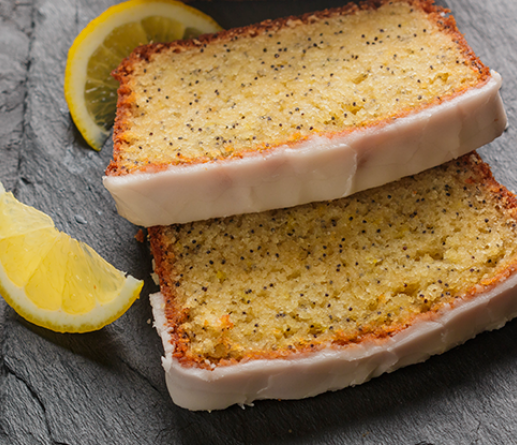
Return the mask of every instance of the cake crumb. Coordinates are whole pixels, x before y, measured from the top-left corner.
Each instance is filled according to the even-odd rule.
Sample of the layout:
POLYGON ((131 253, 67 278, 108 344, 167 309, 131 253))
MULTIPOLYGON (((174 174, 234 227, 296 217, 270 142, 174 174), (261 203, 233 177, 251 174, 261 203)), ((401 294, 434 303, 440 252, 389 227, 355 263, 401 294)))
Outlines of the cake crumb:
POLYGON ((136 233, 134 237, 139 243, 143 243, 145 239, 145 237, 144 233, 142 229, 139 229, 137 233, 136 233))

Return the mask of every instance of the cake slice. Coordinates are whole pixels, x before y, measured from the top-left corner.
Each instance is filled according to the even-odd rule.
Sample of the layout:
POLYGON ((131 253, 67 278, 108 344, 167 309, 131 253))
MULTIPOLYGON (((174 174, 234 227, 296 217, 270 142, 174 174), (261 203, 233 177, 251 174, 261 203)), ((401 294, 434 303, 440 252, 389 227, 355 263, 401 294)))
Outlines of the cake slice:
POLYGON ((299 205, 304 203, 339 198, 413 174, 458 157, 489 142, 502 132, 507 122, 499 94, 501 77, 484 66, 464 40, 449 12, 427 0, 383 0, 266 22, 192 40, 139 47, 114 73, 120 84, 114 139, 114 156, 103 182, 115 199, 119 213, 136 224, 146 226, 170 224, 299 205))
POLYGON ((150 296, 156 325, 166 352, 163 360, 168 388, 175 404, 193 410, 216 410, 235 404, 248 404, 257 399, 299 399, 365 382, 371 378, 446 351, 485 330, 498 328, 517 314, 517 202, 515 196, 494 180, 487 165, 472 154, 422 173, 342 199, 265 212, 149 229, 150 240, 162 291, 150 296))

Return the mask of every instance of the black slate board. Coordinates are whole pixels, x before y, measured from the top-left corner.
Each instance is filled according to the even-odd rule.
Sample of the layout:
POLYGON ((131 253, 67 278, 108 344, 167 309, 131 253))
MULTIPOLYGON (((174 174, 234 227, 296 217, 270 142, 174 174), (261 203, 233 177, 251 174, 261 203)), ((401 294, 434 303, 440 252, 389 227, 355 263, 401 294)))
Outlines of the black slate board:
MULTIPOLYGON (((217 413, 193 413, 176 407, 168 397, 160 361, 162 346, 152 326, 148 294, 156 289, 150 279, 151 261, 146 247, 133 238, 138 229, 118 216, 111 198, 101 185, 101 176, 111 156, 112 143, 108 142, 100 154, 88 149, 73 126, 63 96, 63 74, 68 49, 79 30, 116 0, 0 0, 0 181, 21 200, 50 214, 59 228, 91 245, 115 266, 147 281, 141 297, 122 318, 98 332, 80 335, 60 335, 24 322, 0 298, 0 444, 263 444, 286 443, 317 444, 517 444, 517 321, 510 322, 500 330, 484 334, 445 354, 376 379, 364 385, 300 401, 262 401, 244 410, 236 406, 217 413)), ((517 189, 516 133, 514 124, 517 117, 517 2, 513 0, 448 0, 448 4, 472 47, 484 62, 504 76, 503 94, 509 118, 509 127, 503 136, 479 152, 490 162, 497 178, 511 189, 517 189)), ((194 2, 195 6, 208 12, 226 28, 255 22, 262 19, 304 12, 343 3, 337 0, 292 0, 286 1, 228 2, 194 2)))

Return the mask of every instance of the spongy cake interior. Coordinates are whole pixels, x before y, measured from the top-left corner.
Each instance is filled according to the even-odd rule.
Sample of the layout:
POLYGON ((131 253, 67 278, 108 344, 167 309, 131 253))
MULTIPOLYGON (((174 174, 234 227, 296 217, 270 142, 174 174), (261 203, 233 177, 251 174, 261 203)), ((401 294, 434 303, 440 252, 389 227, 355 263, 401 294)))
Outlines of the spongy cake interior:
POLYGON ((228 218, 150 229, 151 241, 163 292, 167 301, 166 313, 170 324, 174 326, 175 356, 186 364, 201 366, 229 363, 255 357, 276 357, 299 351, 314 350, 329 344, 339 345, 360 341, 370 335, 381 337, 395 333, 425 314, 430 315, 459 298, 469 298, 478 288, 488 287, 516 265, 517 253, 515 198, 493 179, 487 167, 474 154, 411 177, 339 200, 228 218))
POLYGON ((469 51, 458 32, 452 29, 451 20, 436 13, 429 14, 416 2, 388 2, 379 8, 353 9, 348 15, 332 14, 305 18, 305 23, 293 18, 283 25, 260 26, 253 30, 230 33, 207 44, 188 46, 177 45, 150 52, 144 58, 131 60, 120 74, 131 93, 118 118, 120 131, 116 132, 116 165, 111 172, 122 174, 151 165, 187 163, 228 158, 249 151, 259 151, 281 144, 297 142, 312 135, 344 132, 435 103, 480 83, 487 71, 469 51))

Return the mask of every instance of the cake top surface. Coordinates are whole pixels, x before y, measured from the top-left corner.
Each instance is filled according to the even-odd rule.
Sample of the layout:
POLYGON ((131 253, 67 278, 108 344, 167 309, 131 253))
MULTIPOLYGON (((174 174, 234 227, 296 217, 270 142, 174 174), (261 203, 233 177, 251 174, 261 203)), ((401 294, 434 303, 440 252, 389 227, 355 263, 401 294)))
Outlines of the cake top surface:
POLYGON ((478 291, 489 288, 516 267, 517 249, 516 198, 493 179, 487 165, 472 155, 414 176, 340 200, 189 224, 150 228, 151 244, 167 305, 166 312, 169 324, 174 327, 175 357, 187 365, 227 364, 252 358, 285 356, 297 352, 316 350, 329 345, 337 347, 369 338, 380 338, 394 334, 421 317, 432 317, 441 309, 459 299, 471 298, 478 291))
POLYGON ((454 19, 428 1, 400 1, 369 3, 359 7, 353 4, 341 8, 303 16, 264 22, 259 25, 235 29, 192 41, 158 44, 139 48, 119 68, 116 75, 121 84, 115 134, 114 161, 108 169, 108 174, 125 174, 137 170, 161 169, 169 165, 214 161, 268 150, 280 145, 291 145, 315 135, 340 134, 398 117, 454 96, 485 81, 489 71, 474 55, 456 28, 454 19))

